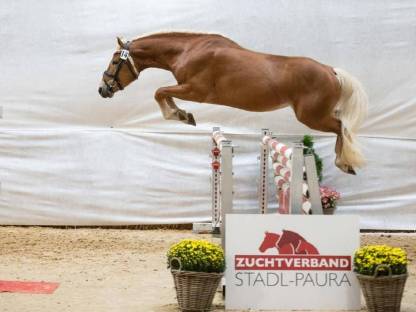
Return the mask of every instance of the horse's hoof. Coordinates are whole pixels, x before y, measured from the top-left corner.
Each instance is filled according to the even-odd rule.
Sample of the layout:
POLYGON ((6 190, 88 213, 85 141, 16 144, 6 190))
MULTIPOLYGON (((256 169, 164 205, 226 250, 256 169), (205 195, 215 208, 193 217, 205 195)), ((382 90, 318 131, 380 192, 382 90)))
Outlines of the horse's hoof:
POLYGON ((348 174, 356 175, 356 173, 352 166, 346 165, 347 164, 342 164, 340 160, 338 158, 335 160, 335 164, 339 169, 348 174))
POLYGON ((196 123, 194 118, 192 114, 191 113, 187 113, 187 123, 190 125, 196 126, 196 123))
POLYGON ((356 174, 355 170, 351 167, 349 166, 347 170, 348 175, 349 174, 356 175, 356 174))
POLYGON ((187 119, 188 121, 186 113, 180 112, 177 113, 178 120, 183 122, 186 123, 187 123, 187 119))

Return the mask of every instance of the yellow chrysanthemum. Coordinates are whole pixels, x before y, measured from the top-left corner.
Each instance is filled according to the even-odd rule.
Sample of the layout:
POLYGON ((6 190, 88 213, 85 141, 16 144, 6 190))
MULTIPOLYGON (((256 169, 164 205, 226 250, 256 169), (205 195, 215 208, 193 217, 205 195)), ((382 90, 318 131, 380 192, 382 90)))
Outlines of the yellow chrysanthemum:
POLYGON ((183 270, 187 271, 210 272, 223 272, 225 267, 224 253, 222 249, 219 245, 204 240, 186 239, 174 245, 167 252, 168 267, 170 267, 172 261, 173 269, 178 269, 179 265, 174 259, 175 258, 179 259, 183 270))
MULTIPOLYGON (((385 265, 389 266, 393 274, 402 274, 406 273, 407 267, 407 257, 406 253, 403 249, 395 247, 384 245, 370 245, 362 247, 355 252, 354 259, 354 269, 357 273, 361 274, 370 275, 374 275, 376 268, 380 265, 385 265)), ((380 268, 379 273, 380 275, 384 275, 388 274, 388 269, 380 268)))

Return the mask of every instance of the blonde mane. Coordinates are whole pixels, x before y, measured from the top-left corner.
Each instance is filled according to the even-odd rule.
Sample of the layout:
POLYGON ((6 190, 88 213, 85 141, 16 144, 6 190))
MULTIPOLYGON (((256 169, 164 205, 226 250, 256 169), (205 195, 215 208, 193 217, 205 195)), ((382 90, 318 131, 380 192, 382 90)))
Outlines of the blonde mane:
MULTIPOLYGON (((131 42, 142 38, 166 34, 189 35, 215 35, 223 37, 227 39, 229 39, 229 38, 222 34, 215 32, 202 32, 186 30, 158 30, 160 31, 150 32, 144 33, 130 40, 128 40, 125 38, 120 36, 120 39, 124 42, 131 41, 131 42)), ((117 51, 121 50, 123 48, 117 43, 116 47, 117 51)))
POLYGON ((170 34, 174 34, 195 35, 200 35, 204 34, 209 35, 216 35, 228 38, 222 34, 215 32, 202 32, 186 30, 160 30, 158 31, 145 33, 136 37, 131 40, 132 41, 139 39, 156 35, 170 34))

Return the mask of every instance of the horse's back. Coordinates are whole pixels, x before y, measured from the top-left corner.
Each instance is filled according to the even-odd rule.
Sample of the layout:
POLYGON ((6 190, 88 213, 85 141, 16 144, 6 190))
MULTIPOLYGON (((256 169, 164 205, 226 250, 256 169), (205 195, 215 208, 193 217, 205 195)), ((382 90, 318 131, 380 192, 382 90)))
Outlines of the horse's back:
POLYGON ((335 78, 330 67, 309 58, 299 57, 290 57, 261 53, 243 48, 227 38, 217 35, 202 35, 193 39, 188 46, 180 62, 182 68, 178 68, 176 78, 181 82, 190 82, 201 94, 204 102, 216 104, 222 104, 250 111, 269 111, 284 107, 297 101, 300 96, 311 94, 318 95, 317 90, 329 90, 321 86, 334 87, 334 82, 330 80, 335 78))

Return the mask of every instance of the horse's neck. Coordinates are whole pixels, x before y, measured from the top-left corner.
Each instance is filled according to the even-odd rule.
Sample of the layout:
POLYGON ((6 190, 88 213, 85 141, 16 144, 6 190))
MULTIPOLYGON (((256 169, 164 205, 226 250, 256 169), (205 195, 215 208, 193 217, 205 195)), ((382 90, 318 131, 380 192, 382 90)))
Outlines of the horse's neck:
POLYGON ((184 51, 184 40, 180 38, 170 38, 166 37, 156 38, 146 37, 144 38, 140 38, 133 41, 130 48, 133 55, 138 64, 137 64, 141 70, 151 67, 171 70, 176 60, 184 51))
POLYGON ((153 67, 174 71, 176 62, 183 53, 189 53, 193 46, 198 46, 199 43, 204 42, 207 46, 240 47, 237 43, 227 38, 220 35, 197 33, 163 33, 154 35, 146 37, 138 38, 133 41, 130 47, 133 55, 137 61, 138 68, 142 70, 146 68, 153 67))

